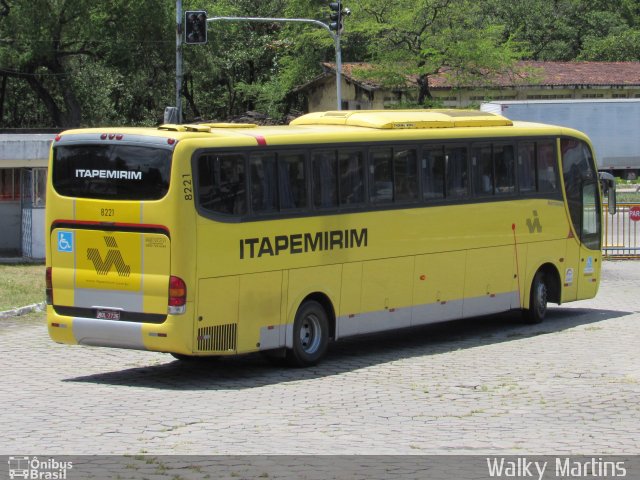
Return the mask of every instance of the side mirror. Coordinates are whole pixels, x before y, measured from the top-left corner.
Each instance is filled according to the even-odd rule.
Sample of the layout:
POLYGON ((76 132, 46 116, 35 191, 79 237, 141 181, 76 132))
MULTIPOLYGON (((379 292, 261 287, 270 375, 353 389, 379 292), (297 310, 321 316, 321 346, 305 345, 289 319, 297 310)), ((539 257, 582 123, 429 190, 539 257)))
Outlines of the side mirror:
POLYGON ((609 214, 614 215, 616 212, 616 190, 615 177, 609 173, 603 172, 599 172, 599 177, 601 184, 603 192, 607 193, 608 199, 608 210, 609 214))

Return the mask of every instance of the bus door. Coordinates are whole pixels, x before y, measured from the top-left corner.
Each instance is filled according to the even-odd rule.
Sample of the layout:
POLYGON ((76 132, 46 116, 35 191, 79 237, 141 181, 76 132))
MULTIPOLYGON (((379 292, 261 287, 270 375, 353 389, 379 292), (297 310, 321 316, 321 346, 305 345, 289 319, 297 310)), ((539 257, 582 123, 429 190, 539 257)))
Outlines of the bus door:
POLYGON ((571 293, 569 298, 563 297, 563 301, 594 297, 597 290, 599 282, 601 258, 601 210, 598 186, 598 178, 590 148, 586 143, 579 140, 566 138, 561 140, 561 147, 563 176, 567 206, 571 222, 572 230, 567 246, 567 270, 565 271, 564 286, 571 293))

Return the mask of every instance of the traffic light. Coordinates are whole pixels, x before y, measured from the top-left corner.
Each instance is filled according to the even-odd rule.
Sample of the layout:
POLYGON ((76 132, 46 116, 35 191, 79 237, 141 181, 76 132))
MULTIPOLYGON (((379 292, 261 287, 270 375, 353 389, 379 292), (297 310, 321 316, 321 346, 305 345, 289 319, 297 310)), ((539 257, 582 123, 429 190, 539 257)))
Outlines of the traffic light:
POLYGON ((329 28, 337 33, 341 32, 343 27, 342 24, 342 8, 341 1, 336 1, 338 2, 333 2, 329 3, 330 13, 329 17, 330 19, 329 28))
POLYGON ((185 11, 185 44, 207 44, 207 15, 206 11, 185 11))
POLYGON ((342 1, 338 0, 337 2, 330 2, 329 5, 330 12, 329 16, 330 20, 329 26, 330 30, 334 31, 338 34, 342 33, 343 27, 343 21, 345 17, 351 14, 351 11, 347 8, 343 8, 342 1))

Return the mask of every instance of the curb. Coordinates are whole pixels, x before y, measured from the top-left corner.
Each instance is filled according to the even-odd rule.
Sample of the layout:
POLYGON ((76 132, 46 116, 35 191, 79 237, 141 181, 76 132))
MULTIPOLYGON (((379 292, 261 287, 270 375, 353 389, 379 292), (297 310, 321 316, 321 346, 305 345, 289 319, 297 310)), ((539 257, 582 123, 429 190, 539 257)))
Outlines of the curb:
POLYGON ((46 260, 42 259, 37 259, 26 257, 0 257, 0 265, 21 265, 19 264, 27 265, 40 265, 38 264, 44 265, 46 260))
POLYGON ((43 303, 38 303, 5 311, 0 311, 0 319, 8 318, 13 317, 24 315, 31 312, 36 311, 43 311, 46 307, 46 302, 41 302, 43 303))

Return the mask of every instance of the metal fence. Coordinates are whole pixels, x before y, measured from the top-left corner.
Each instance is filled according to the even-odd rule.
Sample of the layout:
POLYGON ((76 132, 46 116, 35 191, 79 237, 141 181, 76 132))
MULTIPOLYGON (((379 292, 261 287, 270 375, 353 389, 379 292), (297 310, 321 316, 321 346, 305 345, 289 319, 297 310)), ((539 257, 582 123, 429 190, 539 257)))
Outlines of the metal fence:
POLYGON ((606 203, 604 205, 604 224, 603 247, 603 254, 605 258, 640 258, 640 203, 622 203, 618 204, 616 214, 612 215, 608 215, 608 209, 606 203))

